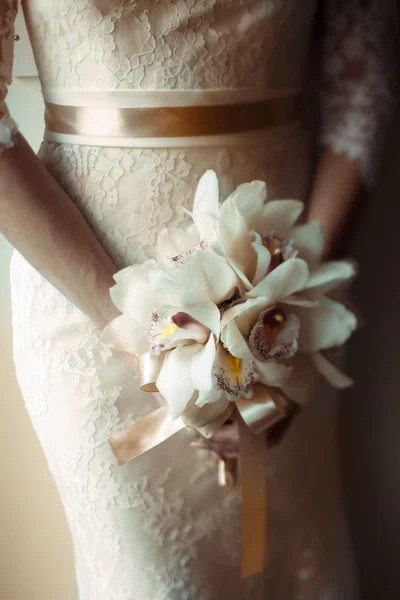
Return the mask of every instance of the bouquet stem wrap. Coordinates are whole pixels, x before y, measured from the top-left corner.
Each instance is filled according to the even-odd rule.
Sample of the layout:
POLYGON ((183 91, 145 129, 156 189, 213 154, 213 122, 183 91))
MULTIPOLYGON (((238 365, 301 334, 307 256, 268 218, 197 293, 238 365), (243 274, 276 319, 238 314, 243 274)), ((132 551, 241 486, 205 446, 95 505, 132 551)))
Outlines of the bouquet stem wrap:
MULTIPOLYGON (((264 571, 267 537, 267 466, 266 435, 261 435, 270 427, 286 416, 289 404, 287 399, 281 391, 264 386, 250 399, 240 399, 235 403, 239 417, 240 447, 240 477, 242 488, 242 563, 241 575, 244 579, 264 571)), ((157 446, 184 428, 185 424, 181 418, 173 420, 170 415, 168 406, 162 406, 113 436, 108 440, 120 466, 157 446)), ((162 362, 159 357, 146 353, 139 358, 139 376, 141 389, 150 392, 157 392, 156 381, 162 362)), ((217 419, 198 428, 198 431, 207 437, 211 437, 232 413, 231 408, 217 419)))

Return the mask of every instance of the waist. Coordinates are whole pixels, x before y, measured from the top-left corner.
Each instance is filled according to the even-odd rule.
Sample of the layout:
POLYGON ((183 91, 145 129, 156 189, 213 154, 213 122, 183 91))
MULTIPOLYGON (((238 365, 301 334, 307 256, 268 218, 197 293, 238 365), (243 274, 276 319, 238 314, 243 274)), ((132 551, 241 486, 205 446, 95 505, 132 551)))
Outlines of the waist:
POLYGON ((211 145, 215 143, 241 143, 244 137, 257 137, 270 130, 290 126, 303 121, 303 97, 300 92, 272 93, 267 96, 265 90, 158 91, 109 91, 105 92, 87 91, 50 90, 44 91, 45 109, 46 139, 54 142, 109 146, 154 147, 211 145))

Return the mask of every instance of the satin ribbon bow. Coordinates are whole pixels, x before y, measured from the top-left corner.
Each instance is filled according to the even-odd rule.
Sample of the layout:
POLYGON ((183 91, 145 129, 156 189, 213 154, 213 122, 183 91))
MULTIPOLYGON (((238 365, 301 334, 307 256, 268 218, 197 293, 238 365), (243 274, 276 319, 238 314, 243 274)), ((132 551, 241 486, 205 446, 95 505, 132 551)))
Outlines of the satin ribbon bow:
MULTIPOLYGON (((240 452, 239 467, 242 490, 242 567, 241 572, 242 580, 263 571, 265 563, 267 528, 267 456, 265 435, 260 435, 288 415, 289 401, 281 390, 263 385, 256 385, 252 399, 241 398, 230 406, 216 419, 210 422, 201 422, 189 424, 207 438, 211 437, 232 414, 236 409, 239 416, 240 452)), ((187 426, 182 418, 171 420, 169 409, 166 405, 158 408, 141 419, 110 438, 109 442, 118 463, 122 465, 157 446, 187 426)), ((162 365, 163 357, 146 353, 139 358, 139 374, 140 386, 143 391, 157 392, 156 381, 162 365)))

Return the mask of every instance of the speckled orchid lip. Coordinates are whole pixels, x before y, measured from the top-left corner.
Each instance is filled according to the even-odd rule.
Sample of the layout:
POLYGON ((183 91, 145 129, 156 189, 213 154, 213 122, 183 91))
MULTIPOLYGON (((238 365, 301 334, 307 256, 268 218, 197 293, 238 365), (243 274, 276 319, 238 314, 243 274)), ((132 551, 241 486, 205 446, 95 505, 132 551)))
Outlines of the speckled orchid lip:
POLYGON ((211 333, 210 329, 183 311, 174 312, 177 310, 165 306, 163 309, 154 310, 150 317, 150 323, 147 335, 150 342, 150 349, 151 353, 156 354, 175 347, 178 343, 195 343, 203 345, 206 344, 211 333))
POLYGON ((232 400, 242 397, 252 397, 254 386, 259 379, 256 369, 255 361, 234 356, 229 351, 224 344, 218 344, 216 366, 214 370, 214 377, 218 388, 223 392, 232 400))
POLYGON ((249 345, 254 356, 259 360, 263 362, 281 360, 290 358, 294 356, 298 349, 298 341, 300 325, 300 321, 296 315, 285 312, 282 308, 276 307, 266 309, 260 313, 258 320, 250 332, 249 341, 249 345))

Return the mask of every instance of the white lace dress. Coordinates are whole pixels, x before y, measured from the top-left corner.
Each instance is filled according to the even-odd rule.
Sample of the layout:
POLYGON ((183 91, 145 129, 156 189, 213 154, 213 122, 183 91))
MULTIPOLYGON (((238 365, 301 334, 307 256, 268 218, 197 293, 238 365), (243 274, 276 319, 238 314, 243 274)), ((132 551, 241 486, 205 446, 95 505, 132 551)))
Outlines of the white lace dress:
MULTIPOLYGON (((24 398, 64 504, 74 544, 80 600, 344 600, 356 600, 357 592, 343 509, 336 446, 336 399, 329 393, 303 411, 282 444, 270 452, 269 549, 265 575, 243 583, 239 579, 240 547, 239 492, 217 488, 214 460, 190 448, 186 430, 159 447, 119 469, 107 442, 110 436, 150 411, 155 401, 141 392, 125 359, 99 342, 99 333, 88 319, 37 273, 18 252, 14 253, 11 269, 15 366, 24 398)), ((66 97, 81 92, 139 91, 240 90, 280 93, 307 88, 307 64, 317 17, 323 30, 324 49, 321 140, 361 163, 366 179, 371 173, 371 160, 392 103, 389 62, 396 1, 364 0, 288 0, 22 0, 24 11, 44 92, 66 97)), ((258 178, 267 181, 270 197, 305 199, 310 178, 310 144, 303 126, 277 127, 256 138, 243 133, 230 144, 223 138, 209 146, 186 143, 177 148, 159 143, 119 147, 45 139, 39 157, 72 198, 120 267, 153 256, 159 226, 185 224, 177 206, 190 207, 197 181, 206 168, 213 168, 221 179, 223 196, 240 183, 258 178)), ((14 125, 5 105, 6 88, 11 78, 16 0, 0 0, 0 118, 2 149, 12 146, 14 125)))

